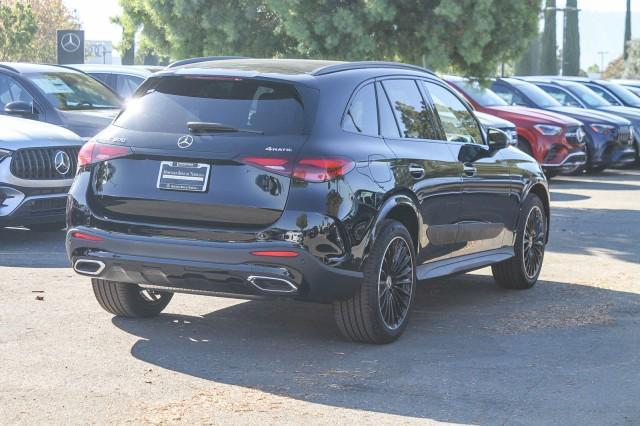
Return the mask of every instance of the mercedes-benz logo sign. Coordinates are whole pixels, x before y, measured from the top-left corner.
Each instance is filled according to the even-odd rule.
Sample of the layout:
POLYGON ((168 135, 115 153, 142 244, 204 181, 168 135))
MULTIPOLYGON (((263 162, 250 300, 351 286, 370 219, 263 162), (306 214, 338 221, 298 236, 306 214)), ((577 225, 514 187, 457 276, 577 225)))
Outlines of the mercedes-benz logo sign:
POLYGON ((179 138, 177 143, 178 147, 183 149, 191 147, 194 141, 193 137, 190 135, 185 135, 179 138))
POLYGON ((54 166, 56 170, 60 175, 65 176, 69 173, 71 166, 71 160, 69 156, 66 152, 62 151, 57 151, 54 158, 54 166))
POLYGON ((77 34, 73 33, 65 33, 61 39, 60 44, 63 50, 69 53, 77 52, 81 45, 81 42, 80 38, 77 34))

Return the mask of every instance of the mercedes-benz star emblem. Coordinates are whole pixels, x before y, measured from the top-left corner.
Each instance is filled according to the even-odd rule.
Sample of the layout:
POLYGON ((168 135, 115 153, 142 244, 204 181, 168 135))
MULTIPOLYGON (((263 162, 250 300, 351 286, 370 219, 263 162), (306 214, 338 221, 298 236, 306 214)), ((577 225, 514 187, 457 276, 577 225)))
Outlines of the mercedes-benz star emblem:
POLYGON ((65 176, 69 173, 71 166, 71 161, 69 156, 66 152, 62 151, 57 151, 54 158, 54 166, 56 170, 60 175, 65 176))
POLYGON ((77 34, 73 33, 65 33, 61 39, 60 44, 63 50, 69 53, 77 52, 81 45, 81 42, 80 38, 77 34))
POLYGON ((190 135, 185 135, 179 138, 177 143, 178 147, 183 149, 191 147, 194 141, 193 137, 190 135))

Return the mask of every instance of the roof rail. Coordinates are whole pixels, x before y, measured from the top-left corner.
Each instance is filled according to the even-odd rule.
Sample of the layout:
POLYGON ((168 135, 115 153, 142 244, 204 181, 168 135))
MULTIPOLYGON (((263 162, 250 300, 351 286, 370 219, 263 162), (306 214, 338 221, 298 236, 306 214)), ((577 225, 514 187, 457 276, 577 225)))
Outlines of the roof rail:
POLYGON ((395 62, 379 61, 354 61, 352 62, 348 62, 332 65, 325 66, 317 69, 310 74, 316 76, 344 71, 368 68, 392 68, 409 70, 413 71, 424 72, 435 75, 433 71, 419 66, 395 62))
POLYGON ((220 60, 237 59, 249 59, 251 58, 240 56, 208 56, 206 57, 202 57, 190 58, 176 61, 166 66, 167 69, 190 64, 203 62, 220 60))
POLYGON ((6 69, 17 73, 19 72, 16 68, 9 66, 11 65, 4 64, 0 64, 0 68, 6 69))

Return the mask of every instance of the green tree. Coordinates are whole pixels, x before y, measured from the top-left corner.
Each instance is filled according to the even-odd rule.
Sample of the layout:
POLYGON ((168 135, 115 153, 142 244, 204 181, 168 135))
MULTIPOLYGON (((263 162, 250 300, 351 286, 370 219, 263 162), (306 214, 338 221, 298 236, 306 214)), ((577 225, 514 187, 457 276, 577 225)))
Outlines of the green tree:
POLYGON ((518 61, 515 66, 515 71, 516 75, 536 75, 540 74, 541 52, 542 47, 541 44, 541 38, 539 37, 533 39, 518 61))
POLYGON ((156 53, 179 59, 188 57, 212 55, 242 55, 256 57, 269 57, 289 53, 294 42, 283 31, 279 17, 261 0, 196 0, 173 2, 162 0, 119 0, 124 12, 123 20, 130 20, 137 30, 141 27, 143 37, 156 53))
POLYGON ((636 79, 640 78, 640 39, 634 39, 628 43, 627 59, 624 63, 623 70, 623 78, 636 79))
POLYGON ((580 72, 580 45, 578 9, 577 6, 577 0, 567 0, 566 5, 566 24, 564 30, 563 55, 563 59, 562 74, 566 76, 578 76, 580 72))
POLYGON ((624 56, 625 61, 627 59, 628 49, 628 44, 631 40, 631 0, 627 0, 626 5, 625 27, 624 42, 624 56))
POLYGON ((0 61, 18 61, 25 60, 24 52, 26 48, 33 39, 37 29, 36 19, 30 5, 21 2, 13 4, 0 4, 0 61))
POLYGON ((451 0, 447 1, 425 0, 359 0, 338 2, 331 0, 268 0, 269 6, 281 16, 285 30, 297 40, 297 50, 305 56, 351 60, 366 59, 380 59, 399 60, 428 66, 437 69, 451 69, 474 76, 494 75, 499 64, 517 58, 537 31, 540 0, 524 0, 515 2, 506 0, 451 0))
POLYGON ((536 33, 540 8, 540 0, 523 0, 515 2, 508 0, 350 0, 186 0, 171 2, 164 0, 119 0, 127 17, 158 52, 179 59, 192 56, 211 55, 237 55, 257 57, 280 57, 287 56, 353 60, 380 59, 399 60, 440 69, 451 69, 477 76, 494 75, 498 64, 516 59, 536 33))
POLYGON ((546 0, 544 15, 544 29, 542 37, 540 72, 545 75, 555 75, 558 73, 557 66, 557 50, 556 27, 556 0, 546 0))
POLYGON ((21 61, 41 63, 55 63, 57 59, 56 44, 57 46, 57 37, 56 30, 61 29, 79 29, 80 25, 76 16, 63 4, 62 0, 5 0, 6 5, 14 5, 21 4, 30 6, 34 16, 37 29, 31 41, 21 49, 21 61))

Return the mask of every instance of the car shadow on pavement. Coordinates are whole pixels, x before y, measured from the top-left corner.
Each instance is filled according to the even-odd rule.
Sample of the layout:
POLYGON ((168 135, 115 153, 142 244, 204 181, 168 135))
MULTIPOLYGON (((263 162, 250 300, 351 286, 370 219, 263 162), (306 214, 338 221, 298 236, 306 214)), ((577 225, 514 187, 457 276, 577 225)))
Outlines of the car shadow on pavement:
POLYGON ((165 314, 154 319, 134 320, 115 317, 112 322, 121 329, 140 338, 131 349, 133 357, 156 366, 214 382, 241 386, 291 398, 332 406, 462 423, 539 423, 562 421, 560 416, 574 424, 596 424, 640 420, 636 398, 640 393, 640 361, 638 355, 640 299, 638 295, 566 283, 540 282, 529 291, 508 291, 497 288, 489 275, 465 275, 449 279, 427 282, 420 286, 411 323, 404 336, 393 344, 381 346, 348 343, 341 338, 334 323, 331 306, 281 301, 247 301, 200 316, 165 314))
POLYGON ((558 177, 553 179, 549 183, 551 190, 558 189, 564 190, 567 189, 590 190, 636 191, 640 190, 640 174, 636 173, 623 174, 615 172, 592 175, 587 175, 579 177, 569 178, 558 177))
POLYGON ((625 261, 640 264, 640 251, 637 244, 640 239, 640 210, 577 208, 554 206, 552 209, 550 241, 547 247, 547 252, 563 253, 575 255, 594 255, 598 253, 603 253, 614 258, 625 261))
POLYGON ((54 268, 69 268, 70 265, 65 252, 65 231, 37 232, 22 228, 0 228, 0 267, 54 268))

